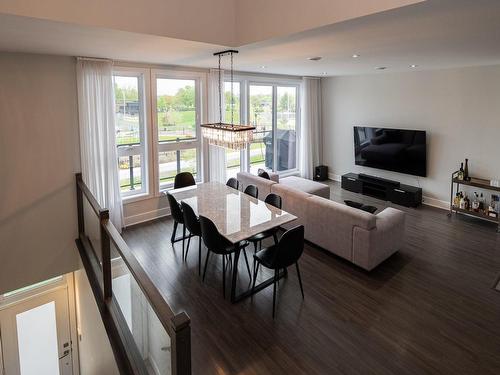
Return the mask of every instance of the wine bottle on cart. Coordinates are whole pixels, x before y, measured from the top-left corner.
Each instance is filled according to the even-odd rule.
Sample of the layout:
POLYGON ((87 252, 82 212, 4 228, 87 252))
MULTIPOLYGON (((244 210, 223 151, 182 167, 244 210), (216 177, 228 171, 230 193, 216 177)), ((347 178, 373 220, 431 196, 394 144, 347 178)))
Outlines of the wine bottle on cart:
POLYGON ((463 167, 464 165, 462 161, 458 174, 458 180, 463 180, 464 178, 464 169, 463 167))
POLYGON ((466 181, 469 181, 470 180, 468 166, 468 159, 465 159, 464 177, 463 179, 466 181))

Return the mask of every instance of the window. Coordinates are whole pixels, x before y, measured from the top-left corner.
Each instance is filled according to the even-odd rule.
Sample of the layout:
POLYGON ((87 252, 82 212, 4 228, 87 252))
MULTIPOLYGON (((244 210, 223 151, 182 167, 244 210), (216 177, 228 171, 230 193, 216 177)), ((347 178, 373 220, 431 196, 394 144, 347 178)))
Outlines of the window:
POLYGON ((195 94, 195 80, 171 79, 157 78, 157 112, 158 138, 159 142, 179 142, 179 141, 196 139, 196 117, 195 94))
POLYGON ((159 152, 159 175, 160 185, 166 185, 173 184, 175 175, 181 172, 190 172, 197 179, 198 174, 197 167, 197 148, 191 149, 184 149, 172 151, 159 152))
POLYGON ((191 172, 197 181, 202 180, 199 172, 200 160, 200 78, 187 73, 181 74, 176 72, 158 71, 155 74, 155 117, 157 132, 157 148, 158 182, 160 190, 171 187, 176 174, 185 171, 191 172))
POLYGON ((119 177, 121 192, 124 197, 146 192, 146 168, 147 164, 145 148, 145 124, 144 81, 143 74, 135 72, 124 72, 115 72, 114 79, 115 108, 116 128, 116 139, 118 159, 119 177))
POLYGON ((282 171, 296 169, 297 137, 297 88, 292 86, 287 87, 281 86, 277 86, 277 121, 276 142, 277 156, 276 167, 277 171, 282 171))
POLYGON ((298 84, 285 85, 256 83, 249 86, 249 123, 257 127, 254 133, 254 139, 249 151, 249 169, 251 173, 256 174, 259 168, 269 169, 280 172, 293 170, 297 169, 298 131, 298 119, 297 115, 298 101, 298 84))
MULTIPOLYGON (((232 93, 233 91, 233 116, 231 116, 231 82, 224 82, 225 108, 225 122, 229 123, 233 120, 234 124, 241 124, 241 107, 240 82, 233 82, 232 93)), ((226 177, 229 178, 233 177, 236 178, 237 173, 241 171, 243 152, 239 150, 226 149, 226 177)))
POLYGON ((250 85, 249 90, 249 120, 250 124, 256 127, 252 143, 249 150, 250 172, 256 175, 259 168, 273 169, 273 156, 274 152, 273 131, 273 86, 269 85, 250 85))

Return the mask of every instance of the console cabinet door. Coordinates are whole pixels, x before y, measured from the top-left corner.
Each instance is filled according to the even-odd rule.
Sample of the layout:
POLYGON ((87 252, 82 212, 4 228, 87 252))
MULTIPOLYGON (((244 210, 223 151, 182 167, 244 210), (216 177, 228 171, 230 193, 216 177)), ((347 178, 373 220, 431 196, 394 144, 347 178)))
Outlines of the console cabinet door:
POLYGON ((346 190, 358 193, 362 193, 362 183, 360 180, 353 177, 347 176, 342 176, 342 183, 341 187, 346 190))

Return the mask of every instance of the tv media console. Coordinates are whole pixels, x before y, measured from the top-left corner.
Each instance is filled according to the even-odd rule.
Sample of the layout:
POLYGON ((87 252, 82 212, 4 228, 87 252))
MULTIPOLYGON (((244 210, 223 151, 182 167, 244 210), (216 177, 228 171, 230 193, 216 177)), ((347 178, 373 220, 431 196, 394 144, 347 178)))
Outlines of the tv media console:
POLYGON ((346 190, 365 195, 392 202, 396 204, 408 207, 418 207, 422 202, 422 189, 420 188, 402 184, 396 181, 386 179, 378 177, 362 174, 349 173, 342 176, 341 183, 341 187, 346 190))

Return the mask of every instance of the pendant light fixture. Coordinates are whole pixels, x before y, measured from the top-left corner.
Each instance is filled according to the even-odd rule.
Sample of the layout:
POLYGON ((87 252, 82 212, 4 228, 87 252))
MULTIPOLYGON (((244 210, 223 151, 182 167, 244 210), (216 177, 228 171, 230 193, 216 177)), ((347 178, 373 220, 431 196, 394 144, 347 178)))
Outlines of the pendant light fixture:
POLYGON ((233 83, 233 54, 239 52, 236 50, 226 50, 220 52, 214 53, 214 56, 218 56, 219 72, 218 78, 219 108, 219 122, 203 124, 201 124, 202 132, 203 137, 207 140, 209 144, 231 149, 238 150, 246 148, 248 144, 252 142, 253 138, 253 132, 256 127, 249 125, 234 125, 234 106, 233 83), (231 84, 231 123, 223 123, 222 94, 221 59, 221 57, 229 54, 231 62, 230 76, 231 84))

